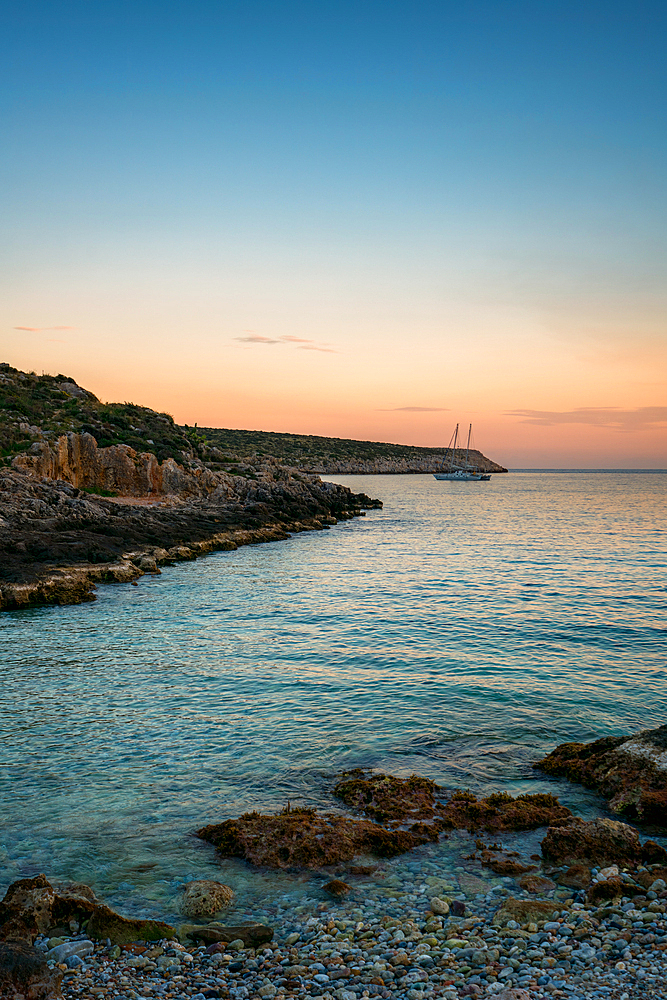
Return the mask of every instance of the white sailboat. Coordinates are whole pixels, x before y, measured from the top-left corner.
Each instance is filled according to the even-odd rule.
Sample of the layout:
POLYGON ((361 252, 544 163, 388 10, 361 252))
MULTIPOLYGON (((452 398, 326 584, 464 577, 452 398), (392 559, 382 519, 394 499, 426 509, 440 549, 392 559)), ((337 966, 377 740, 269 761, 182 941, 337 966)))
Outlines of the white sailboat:
POLYGON ((490 474, 478 471, 471 467, 469 460, 470 445, 472 430, 472 424, 469 425, 465 461, 463 465, 454 465, 454 459, 459 431, 459 425, 458 422, 448 448, 449 454, 449 469, 445 472, 433 474, 436 480, 459 481, 488 481, 492 478, 490 474))

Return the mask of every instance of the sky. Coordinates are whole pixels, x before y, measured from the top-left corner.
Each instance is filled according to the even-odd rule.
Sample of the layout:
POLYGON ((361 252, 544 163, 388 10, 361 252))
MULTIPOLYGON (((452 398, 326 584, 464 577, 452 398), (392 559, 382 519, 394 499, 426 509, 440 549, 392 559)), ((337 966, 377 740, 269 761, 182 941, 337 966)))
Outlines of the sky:
POLYGON ((21 369, 66 374, 105 400, 141 402, 190 424, 286 431, 435 446, 447 444, 455 424, 472 422, 477 445, 508 467, 667 467, 667 107, 667 7, 661 2, 355 0, 335 2, 84 0, 49 2, 4 0, 0 53, 0 358, 21 369))

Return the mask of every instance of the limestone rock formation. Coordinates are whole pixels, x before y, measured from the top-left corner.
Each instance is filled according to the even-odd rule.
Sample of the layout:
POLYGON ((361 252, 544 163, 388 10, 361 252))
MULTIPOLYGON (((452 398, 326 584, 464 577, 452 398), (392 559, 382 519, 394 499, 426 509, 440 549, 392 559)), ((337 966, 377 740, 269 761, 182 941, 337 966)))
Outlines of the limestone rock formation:
POLYGON ((4 898, 0 903, 0 940, 25 942, 31 945, 37 933, 46 933, 53 927, 75 920, 81 925, 86 921, 86 932, 91 938, 102 939, 108 938, 115 944, 125 944, 137 940, 158 940, 176 935, 173 927, 161 921, 134 919, 123 917, 97 899, 88 886, 68 886, 61 889, 55 888, 42 874, 30 879, 22 879, 10 885, 4 898))

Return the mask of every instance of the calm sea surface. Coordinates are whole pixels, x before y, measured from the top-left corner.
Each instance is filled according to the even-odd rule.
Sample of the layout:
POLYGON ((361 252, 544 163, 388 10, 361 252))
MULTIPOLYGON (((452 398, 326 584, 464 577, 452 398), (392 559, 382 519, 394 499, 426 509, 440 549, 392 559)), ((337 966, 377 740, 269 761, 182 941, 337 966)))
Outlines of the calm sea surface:
MULTIPOLYGON (((582 815, 597 815, 603 806, 595 795, 539 776, 530 764, 558 743, 657 726, 667 721, 667 474, 512 473, 485 483, 439 483, 429 476, 339 477, 338 481, 384 500, 384 509, 333 528, 181 564, 131 586, 101 586, 96 603, 0 615, 1 736, 0 809, 0 881, 40 872, 87 882, 124 910, 171 916, 180 885, 190 877, 219 877, 238 888, 238 914, 255 913, 274 898, 310 900, 310 879, 252 871, 239 861, 217 862, 211 848, 192 837, 193 828, 253 809, 274 810, 289 801, 332 808, 331 779, 340 768, 366 765, 406 776, 414 771, 447 785, 483 790, 552 790, 582 815)), ((457 839, 385 865, 393 871, 423 863, 431 870, 460 866, 457 839)))

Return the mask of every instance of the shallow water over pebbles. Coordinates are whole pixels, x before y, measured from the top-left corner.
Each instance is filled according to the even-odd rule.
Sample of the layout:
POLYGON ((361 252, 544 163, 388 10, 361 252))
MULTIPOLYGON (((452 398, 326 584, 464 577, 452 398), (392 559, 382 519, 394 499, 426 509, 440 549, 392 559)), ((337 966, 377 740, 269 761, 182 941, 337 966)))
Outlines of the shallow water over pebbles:
MULTIPOLYGON (((322 899, 320 878, 251 871, 239 861, 216 861, 212 848, 190 836, 193 828, 254 808, 272 810, 290 802, 332 807, 331 778, 341 767, 370 766, 403 775, 416 771, 444 784, 516 792, 549 788, 582 815, 596 814, 602 805, 594 795, 536 775, 530 763, 560 742, 634 730, 665 723, 667 574, 667 476, 646 474, 514 474, 483 483, 441 483, 427 476, 338 477, 340 481, 384 500, 385 509, 327 530, 178 565, 133 586, 102 586, 95 604, 4 614, 0 619, 0 675, 2 679, 1 876, 3 884, 35 872, 85 881, 123 910, 173 917, 181 883, 193 877, 220 877, 238 890, 235 916, 275 917, 278 907, 315 907, 322 899)), ((381 866, 378 876, 358 889, 384 907, 426 907, 425 874, 452 882, 463 869, 467 837, 457 836, 381 866)))

